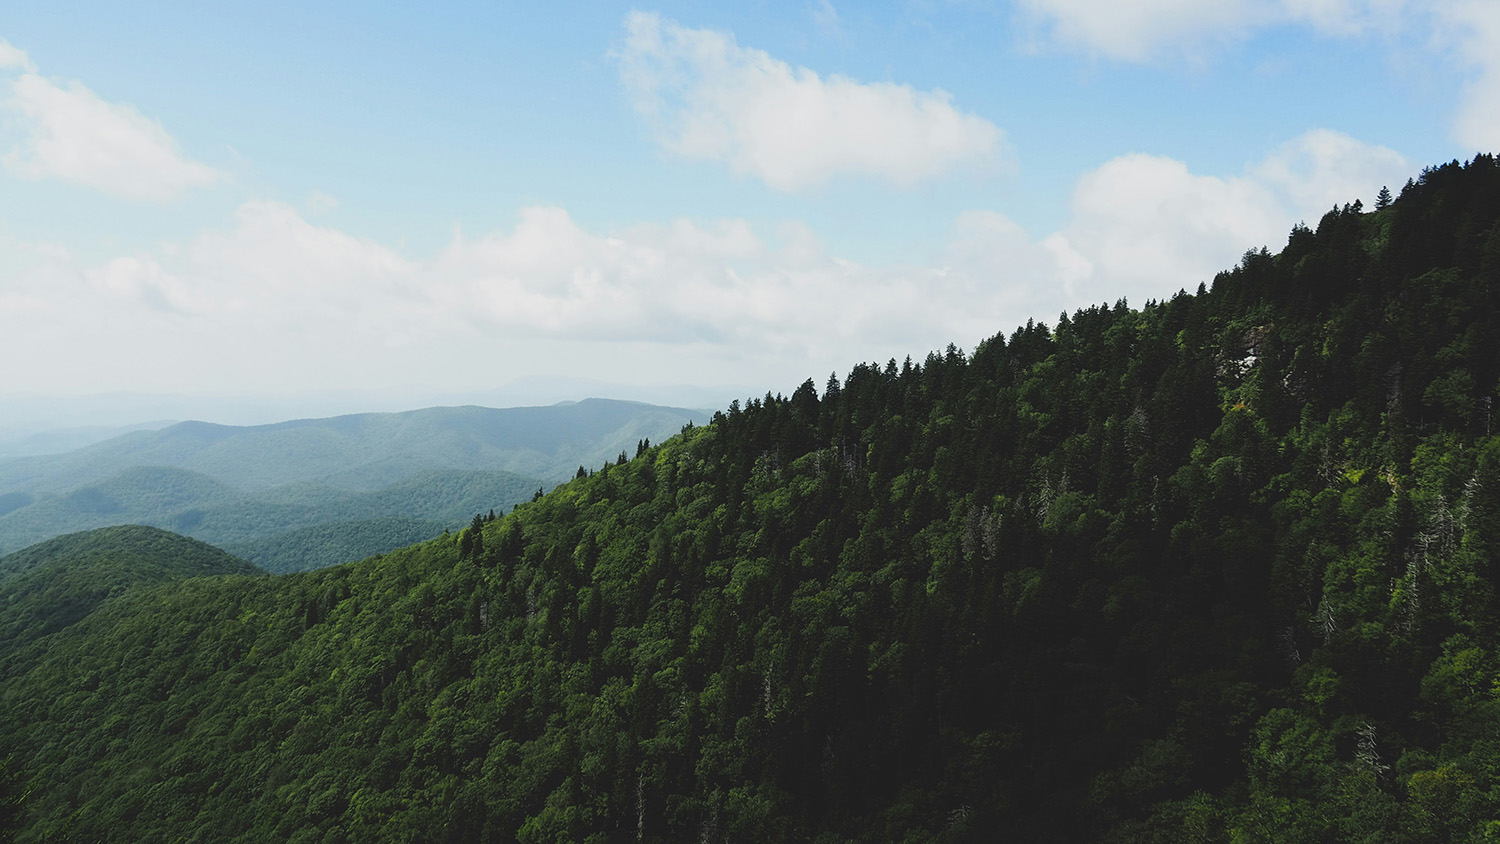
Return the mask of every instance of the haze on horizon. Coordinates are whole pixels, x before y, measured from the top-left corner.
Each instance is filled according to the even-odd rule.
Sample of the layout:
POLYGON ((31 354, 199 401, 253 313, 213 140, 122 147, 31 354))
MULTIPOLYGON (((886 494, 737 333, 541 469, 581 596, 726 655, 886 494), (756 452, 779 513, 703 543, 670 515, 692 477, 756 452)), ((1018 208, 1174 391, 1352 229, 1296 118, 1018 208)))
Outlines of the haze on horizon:
POLYGON ((627 386, 647 401, 792 388, 862 362, 963 345, 1069 309, 1125 298, 1135 305, 1210 281, 1250 247, 1280 248, 1295 222, 1314 224, 1331 206, 1399 187, 1426 165, 1500 148, 1500 7, 1478 0, 1144 0, 1106 5, 1067 0, 856 7, 821 0, 739 8, 595 3, 567 15, 470 3, 378 10, 354 3, 258 4, 255 9, 163 8, 148 3, 12 5, 0 15, 0 400, 127 394, 310 408, 341 396, 372 410, 466 396, 503 398, 505 384, 627 386))

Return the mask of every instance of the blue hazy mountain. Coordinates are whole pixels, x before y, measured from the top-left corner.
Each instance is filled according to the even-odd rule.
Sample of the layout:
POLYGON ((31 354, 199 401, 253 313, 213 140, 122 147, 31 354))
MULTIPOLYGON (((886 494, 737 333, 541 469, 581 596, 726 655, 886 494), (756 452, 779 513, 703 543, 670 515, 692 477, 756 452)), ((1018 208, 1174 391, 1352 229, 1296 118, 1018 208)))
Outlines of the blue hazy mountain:
POLYGON ((0 554, 65 533, 118 524, 151 524, 237 550, 256 562, 269 553, 277 570, 312 568, 395 548, 463 524, 476 512, 508 508, 576 474, 579 466, 595 467, 636 449, 641 440, 659 441, 708 416, 701 411, 591 398, 581 402, 526 408, 438 407, 400 413, 371 413, 252 426, 183 422, 156 431, 136 431, 63 454, 0 460, 0 554), (361 523, 357 542, 334 541, 339 523, 361 523))

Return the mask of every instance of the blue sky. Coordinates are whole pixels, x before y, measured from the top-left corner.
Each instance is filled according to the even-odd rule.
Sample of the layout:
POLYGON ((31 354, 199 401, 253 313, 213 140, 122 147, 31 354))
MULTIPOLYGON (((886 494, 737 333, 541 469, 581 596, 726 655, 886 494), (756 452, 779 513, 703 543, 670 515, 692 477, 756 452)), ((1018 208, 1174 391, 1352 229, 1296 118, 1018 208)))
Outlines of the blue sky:
POLYGON ((1416 175, 1423 166, 1500 148, 1500 4, 1481 0, 1031 0, 934 3, 575 4, 564 11, 486 3, 97 4, 9 4, 0 18, 0 352, 9 363, 0 398, 121 392, 210 397, 329 397, 386 408, 478 394, 503 404, 506 384, 524 379, 528 398, 581 398, 588 392, 693 398, 789 390, 857 363, 962 345, 1091 303, 1159 298, 1208 280, 1250 247, 1279 248, 1292 224, 1416 175))

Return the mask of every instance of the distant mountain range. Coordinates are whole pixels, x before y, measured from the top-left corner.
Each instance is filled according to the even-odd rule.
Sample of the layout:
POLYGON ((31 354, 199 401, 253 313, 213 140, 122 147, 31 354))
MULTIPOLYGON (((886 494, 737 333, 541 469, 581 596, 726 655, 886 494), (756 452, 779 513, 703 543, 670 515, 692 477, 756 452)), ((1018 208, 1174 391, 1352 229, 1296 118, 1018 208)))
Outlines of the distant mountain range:
POLYGON ((245 427, 186 421, 156 431, 136 431, 62 454, 0 460, 0 554, 58 535, 115 524, 153 524, 222 546, 276 571, 308 569, 391 550, 460 525, 475 513, 507 508, 576 474, 580 466, 593 468, 635 451, 641 440, 661 440, 709 417, 707 412, 615 400, 589 399, 581 402, 526 408, 442 407, 398 413, 370 413, 245 427))
POLYGON ((761 393, 765 387, 752 384, 710 386, 625 384, 578 377, 524 376, 511 381, 458 392, 436 389, 319 391, 315 393, 295 393, 217 396, 122 392, 85 395, 6 394, 0 384, 0 458, 55 454, 103 441, 132 430, 157 430, 183 420, 209 420, 227 425, 258 426, 293 419, 323 418, 358 413, 402 412, 411 408, 475 406, 505 408, 546 406, 586 396, 676 407, 723 408, 734 398, 761 393))
POLYGON ((39 431, 20 431, 10 430, 0 431, 0 461, 8 458, 58 454, 92 445, 133 431, 158 430, 173 424, 175 420, 162 420, 123 425, 68 426, 39 431))

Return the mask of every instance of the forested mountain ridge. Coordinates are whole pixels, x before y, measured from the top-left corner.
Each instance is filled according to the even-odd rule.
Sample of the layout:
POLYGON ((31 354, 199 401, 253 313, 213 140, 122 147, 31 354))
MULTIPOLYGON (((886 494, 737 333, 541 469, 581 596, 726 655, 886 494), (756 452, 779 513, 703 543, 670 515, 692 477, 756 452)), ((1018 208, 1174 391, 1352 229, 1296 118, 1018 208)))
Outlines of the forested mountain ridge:
POLYGON ((1141 308, 1098 307, 914 362, 857 366, 846 378, 732 405, 709 424, 580 477, 494 521, 360 563, 275 578, 200 578, 120 596, 54 635, 41 659, 0 676, 0 739, 34 778, 22 840, 439 841, 1484 841, 1500 833, 1500 569, 1500 435, 1491 416, 1500 368, 1500 166, 1483 156, 1425 171, 1388 209, 1335 208, 1312 229, 1297 227, 1279 255, 1255 250, 1205 289, 1141 308))
MULTIPOLYGON (((194 577, 209 577, 227 574, 264 575, 258 568, 213 546, 162 530, 141 526, 123 526, 100 529, 59 537, 0 558, 0 666, 11 669, 18 654, 26 647, 83 619, 106 601, 130 591, 194 577)), ((0 677, 10 672, 0 669, 0 677)))
POLYGON ((0 584, 6 584, 51 564, 97 558, 138 561, 160 569, 165 579, 226 574, 262 574, 254 566, 211 545, 163 530, 144 526, 127 525, 92 530, 58 537, 0 557, 0 584))

